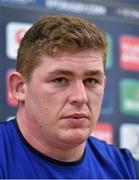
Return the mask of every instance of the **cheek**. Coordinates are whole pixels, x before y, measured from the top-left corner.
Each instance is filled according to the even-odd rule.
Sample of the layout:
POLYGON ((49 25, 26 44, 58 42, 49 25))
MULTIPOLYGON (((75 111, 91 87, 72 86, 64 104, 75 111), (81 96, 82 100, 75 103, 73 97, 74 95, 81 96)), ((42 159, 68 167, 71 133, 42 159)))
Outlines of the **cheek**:
POLYGON ((92 116, 95 116, 95 119, 97 119, 99 115, 102 103, 103 97, 103 92, 102 88, 98 89, 96 90, 98 91, 94 91, 89 97, 90 101, 90 107, 92 112, 92 116))
POLYGON ((92 97, 91 95, 90 99, 91 98, 94 104, 95 102, 96 106, 97 104, 100 105, 102 101, 104 92, 104 88, 103 88, 99 86, 93 91, 92 97))
POLYGON ((59 112, 63 107, 64 106, 65 98, 63 94, 61 95, 60 93, 56 93, 54 94, 47 91, 48 92, 44 91, 46 92, 41 92, 37 94, 34 95, 35 101, 34 103, 37 104, 38 108, 42 114, 46 116, 47 117, 55 118, 55 116, 57 116, 59 112))

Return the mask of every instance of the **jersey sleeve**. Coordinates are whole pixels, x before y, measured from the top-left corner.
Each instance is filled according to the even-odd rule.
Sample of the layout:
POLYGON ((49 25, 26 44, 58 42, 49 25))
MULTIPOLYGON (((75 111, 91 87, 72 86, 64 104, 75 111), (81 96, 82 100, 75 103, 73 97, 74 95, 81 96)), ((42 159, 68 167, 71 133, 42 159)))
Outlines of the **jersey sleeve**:
POLYGON ((134 158, 134 163, 136 171, 137 179, 139 179, 139 161, 135 159, 134 158))
POLYGON ((2 135, 2 131, 0 128, 0 179, 1 179, 5 178, 3 176, 3 162, 5 161, 4 158, 5 154, 4 156, 4 144, 2 135))
POLYGON ((117 163, 117 167, 118 165, 120 170, 121 169, 123 172, 123 174, 126 170, 126 172, 131 179, 135 179, 137 178, 137 174, 135 166, 134 159, 132 156, 131 152, 127 149, 118 149, 117 147, 115 154, 114 158, 113 156, 115 162, 117 163))

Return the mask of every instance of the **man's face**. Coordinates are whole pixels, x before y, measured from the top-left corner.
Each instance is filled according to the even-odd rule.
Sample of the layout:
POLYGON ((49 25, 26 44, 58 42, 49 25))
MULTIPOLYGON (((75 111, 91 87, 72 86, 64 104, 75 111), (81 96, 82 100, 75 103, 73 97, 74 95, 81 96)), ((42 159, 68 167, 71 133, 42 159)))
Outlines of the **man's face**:
POLYGON ((34 129, 34 134, 36 129, 39 136, 43 137, 46 143, 46 144, 51 143, 59 145, 72 146, 78 145, 82 143, 87 139, 96 123, 98 119, 99 114, 103 96, 105 80, 102 55, 100 52, 96 52, 92 50, 84 50, 76 53, 66 52, 61 54, 56 57, 45 56, 41 58, 41 64, 35 69, 29 82, 25 84, 25 116, 30 127, 32 126, 34 129))

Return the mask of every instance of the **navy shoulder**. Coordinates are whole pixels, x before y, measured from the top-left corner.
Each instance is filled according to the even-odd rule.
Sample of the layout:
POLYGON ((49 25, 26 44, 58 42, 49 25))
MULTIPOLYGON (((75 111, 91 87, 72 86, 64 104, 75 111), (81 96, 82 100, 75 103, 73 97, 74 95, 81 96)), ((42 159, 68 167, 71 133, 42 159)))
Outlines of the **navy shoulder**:
POLYGON ((1 136, 3 132, 4 133, 12 128, 15 123, 16 119, 14 118, 9 121, 4 121, 0 122, 0 134, 1 136))
POLYGON ((93 137, 89 137, 88 142, 88 144, 91 148, 93 152, 94 152, 100 157, 105 159, 105 161, 111 161, 115 166, 119 168, 119 166, 122 170, 127 169, 131 173, 129 174, 133 174, 134 171, 135 173, 135 169, 134 160, 129 150, 127 149, 119 148, 114 145, 106 143, 106 142, 93 137))
POLYGON ((3 176, 4 178, 3 174, 6 170, 10 161, 12 150, 13 145, 14 141, 14 136, 15 124, 16 120, 14 119, 13 119, 9 121, 0 122, 0 180, 3 176))
POLYGON ((139 160, 134 159, 135 168, 137 173, 137 179, 139 179, 139 160))
POLYGON ((11 138, 12 131, 15 127, 15 125, 14 125, 16 121, 17 120, 13 119, 9 121, 0 122, 0 145, 2 145, 2 142, 6 140, 11 138))
POLYGON ((91 145, 89 146, 93 146, 93 147, 97 148, 98 151, 102 152, 102 149, 106 157, 108 156, 112 158, 115 161, 117 161, 118 158, 123 158, 127 159, 127 156, 132 158, 132 156, 128 149, 116 147, 116 146, 112 144, 108 144, 108 143, 102 140, 100 140, 94 137, 89 137, 88 142, 91 145))

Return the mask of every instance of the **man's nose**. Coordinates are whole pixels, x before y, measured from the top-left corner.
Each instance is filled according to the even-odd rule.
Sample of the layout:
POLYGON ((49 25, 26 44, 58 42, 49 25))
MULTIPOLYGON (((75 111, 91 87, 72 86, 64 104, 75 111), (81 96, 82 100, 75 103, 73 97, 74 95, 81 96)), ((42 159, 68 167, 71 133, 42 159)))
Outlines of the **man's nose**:
POLYGON ((70 94, 69 100, 71 104, 75 104, 79 106, 80 106, 87 103, 88 101, 88 99, 85 85, 84 85, 83 81, 78 81, 74 83, 73 84, 70 91, 71 91, 70 94))

